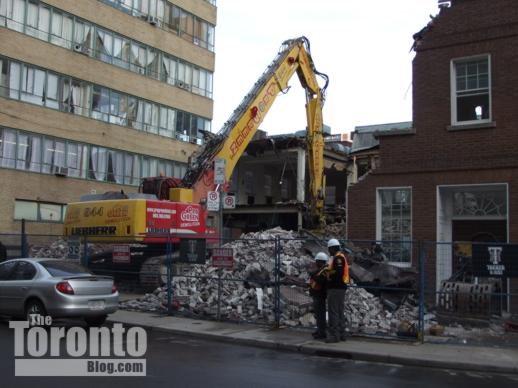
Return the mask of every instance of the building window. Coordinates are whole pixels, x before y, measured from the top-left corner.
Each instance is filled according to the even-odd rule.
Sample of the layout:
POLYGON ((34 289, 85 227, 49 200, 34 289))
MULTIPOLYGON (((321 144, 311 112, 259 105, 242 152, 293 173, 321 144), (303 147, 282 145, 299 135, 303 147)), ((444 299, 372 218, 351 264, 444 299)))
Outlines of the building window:
POLYGON ((29 0, 27 9, 26 30, 26 34, 33 36, 39 39, 47 41, 49 39, 50 25, 50 9, 42 4, 35 0, 29 0))
POLYGON ((491 121, 491 96, 490 92, 491 88, 490 75, 490 56, 456 60, 452 61, 452 121, 453 125, 464 124, 470 124, 491 121))
POLYGON ((24 28, 25 4, 25 0, 2 0, 0 7, 0 13, 6 17, 7 21, 7 27, 16 31, 23 32, 24 28))
POLYGON ((8 95, 9 85, 8 78, 8 61, 1 58, 0 59, 0 96, 3 97, 7 97, 8 95))
POLYGON ((88 23, 76 19, 74 26, 74 51, 89 55, 92 55, 93 51, 93 47, 94 27, 88 23))
POLYGON ((132 42, 131 46, 130 55, 130 61, 131 65, 130 67, 131 71, 144 75, 146 67, 146 47, 135 42, 132 42))
POLYGON ((71 100, 70 98, 71 104, 70 111, 75 114, 84 116, 89 117, 92 104, 92 85, 91 85, 84 81, 80 81, 72 78, 71 100))
POLYGON ((71 15, 65 14, 55 10, 52 14, 51 31, 51 43, 66 48, 71 48, 72 44, 73 19, 71 15))
POLYGON ((15 200, 15 208, 14 219, 19 220, 24 219, 30 221, 38 221, 38 202, 23 201, 15 200))
POLYGON ((39 105, 43 105, 45 98, 44 94, 45 82, 45 77, 46 75, 44 71, 31 67, 24 65, 23 68, 22 73, 21 94, 20 99, 24 101, 39 105))
POLYGON ((65 141, 57 140, 46 138, 43 143, 43 157, 42 172, 47 173, 54 173, 56 169, 65 166, 65 141))
POLYGON ((148 48, 147 52, 146 67, 146 74, 150 77, 159 80, 160 78, 160 58, 158 51, 154 49, 148 48))
POLYGON ((100 181, 106 181, 107 154, 107 149, 103 147, 92 146, 90 148, 88 178, 100 181))
POLYGON ((191 88, 192 76, 192 66, 186 63, 180 61, 178 64, 178 75, 176 84, 177 86, 186 90, 190 90, 191 88))
POLYGON ((109 150, 108 153, 108 173, 107 178, 108 182, 112 182, 122 184, 124 180, 124 155, 121 151, 109 150))
POLYGON ((11 61, 9 69, 9 97, 13 99, 19 99, 20 86, 21 74, 21 64, 11 61))
POLYGON ((86 160, 88 156, 87 146, 71 142, 67 142, 67 160, 68 176, 85 178, 86 167, 86 160))
POLYGON ((412 208, 412 193, 410 188, 384 188, 377 190, 377 240, 381 240, 384 251, 390 262, 411 264, 412 242, 412 218, 411 210, 412 208))
POLYGON ((47 76, 45 92, 45 106, 46 106, 52 109, 59 109, 59 78, 56 74, 48 73, 47 72, 47 76))
POLYGON ((505 219, 507 216, 507 193, 505 188, 481 187, 476 186, 468 188, 460 189, 453 191, 453 217, 467 219, 480 217, 498 219, 505 219))
POLYGON ((175 110, 164 107, 160 107, 160 124, 159 133, 160 135, 173 138, 174 136, 176 119, 175 118, 175 110))
POLYGON ((23 200, 15 200, 14 220, 20 220, 24 219, 28 221, 47 222, 54 222, 63 223, 66 205, 62 204, 50 203, 33 201, 23 200))
POLYGON ((124 177, 124 184, 129 185, 139 185, 140 173, 140 161, 138 155, 125 154, 124 177))
POLYGON ((177 76, 177 60, 173 58, 171 58, 163 54, 162 59, 162 81, 167 83, 171 85, 175 85, 175 83, 177 76))
POLYGON ((105 31, 97 28, 97 30, 97 31, 95 57, 100 60, 107 63, 111 63, 113 56, 113 37, 111 32, 105 31))
POLYGON ((14 168, 16 159, 16 132, 13 130, 4 129, 0 129, 0 166, 8 168, 14 168))
POLYGON ((107 122, 109 121, 110 105, 110 90, 96 85, 93 88, 93 98, 92 113, 92 117, 99 120, 107 122))

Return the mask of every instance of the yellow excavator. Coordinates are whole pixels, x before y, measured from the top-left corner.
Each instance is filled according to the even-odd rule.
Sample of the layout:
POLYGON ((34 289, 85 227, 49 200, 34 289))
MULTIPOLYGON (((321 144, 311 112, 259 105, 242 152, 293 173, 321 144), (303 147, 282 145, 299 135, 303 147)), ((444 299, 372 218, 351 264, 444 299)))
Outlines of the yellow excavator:
POLYGON ((306 137, 308 152, 308 164, 310 176, 310 209, 314 224, 319 225, 324 224, 324 208, 325 184, 323 154, 324 147, 322 109, 325 99, 325 93, 329 81, 327 75, 316 71, 310 52, 310 44, 307 38, 303 37, 285 41, 276 57, 233 113, 216 138, 204 147, 182 181, 186 187, 192 188, 195 202, 206 199, 207 192, 214 189, 213 175, 214 171, 212 164, 217 157, 226 160, 226 179, 229 180, 238 161, 279 94, 287 90, 289 81, 296 72, 306 94, 307 133, 306 137), (322 77, 325 82, 324 86, 320 87, 317 80, 317 76, 322 77))

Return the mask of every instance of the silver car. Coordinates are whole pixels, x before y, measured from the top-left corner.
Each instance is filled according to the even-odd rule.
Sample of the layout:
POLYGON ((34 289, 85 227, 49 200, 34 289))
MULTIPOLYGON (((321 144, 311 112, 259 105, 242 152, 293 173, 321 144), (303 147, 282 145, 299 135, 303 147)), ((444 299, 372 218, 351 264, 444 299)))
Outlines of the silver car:
POLYGON ((104 323, 107 315, 116 311, 118 307, 119 294, 111 277, 94 275, 85 268, 70 260, 60 259, 32 258, 24 258, 11 260, 0 263, 0 315, 5 315, 28 318, 30 314, 49 315, 54 318, 82 317, 90 325, 99 325, 104 323))

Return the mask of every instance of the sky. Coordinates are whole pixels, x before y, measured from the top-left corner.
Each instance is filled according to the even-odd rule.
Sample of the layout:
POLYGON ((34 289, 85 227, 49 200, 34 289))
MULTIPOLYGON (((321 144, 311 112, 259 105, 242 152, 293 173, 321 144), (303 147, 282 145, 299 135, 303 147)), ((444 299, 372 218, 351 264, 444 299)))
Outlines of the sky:
MULTIPOLYGON (((214 77, 214 116, 211 130, 217 133, 275 56, 284 40, 306 35, 311 44, 311 52, 316 69, 328 75, 330 80, 323 112, 324 124, 330 126, 333 134, 353 132, 355 126, 412 121, 412 60, 415 54, 409 51, 413 42, 412 35, 420 30, 430 21, 430 15, 438 14, 437 0, 217 0, 217 22, 215 39, 216 65, 214 77)), ((289 84, 291 88, 288 93, 279 96, 260 127, 271 135, 295 132, 306 128, 304 91, 295 74, 289 84)))

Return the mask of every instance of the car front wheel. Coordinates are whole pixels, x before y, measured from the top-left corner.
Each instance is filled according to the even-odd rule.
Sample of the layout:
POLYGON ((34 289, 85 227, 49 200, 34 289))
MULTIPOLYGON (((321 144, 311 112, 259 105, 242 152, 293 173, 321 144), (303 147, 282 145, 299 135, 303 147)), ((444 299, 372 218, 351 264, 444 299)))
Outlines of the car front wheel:
POLYGON ((27 302, 25 311, 25 315, 28 322, 31 322, 30 316, 34 314, 36 315, 45 316, 46 314, 45 308, 43 304, 38 300, 34 299, 27 302))

